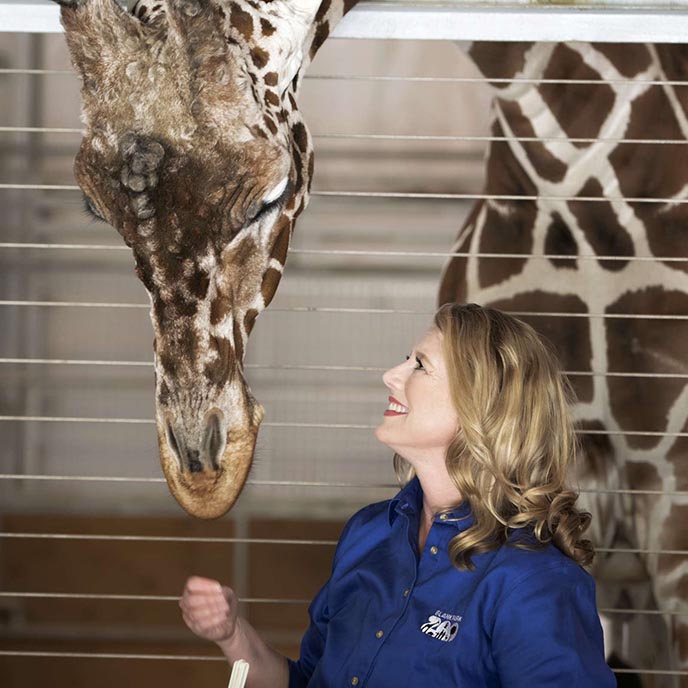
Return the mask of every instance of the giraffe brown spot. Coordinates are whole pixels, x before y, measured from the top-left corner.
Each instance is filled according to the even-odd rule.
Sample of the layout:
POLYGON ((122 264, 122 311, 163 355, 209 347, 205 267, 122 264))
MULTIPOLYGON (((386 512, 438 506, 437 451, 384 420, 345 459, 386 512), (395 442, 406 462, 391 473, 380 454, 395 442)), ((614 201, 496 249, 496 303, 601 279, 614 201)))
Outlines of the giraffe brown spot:
POLYGON ((275 123, 272 119, 268 114, 264 114, 264 122, 267 127, 273 135, 277 134, 278 129, 275 123))
POLYGON ((277 118, 280 123, 284 123, 288 120, 288 115, 285 109, 281 108, 276 114, 277 118))
POLYGON ((244 354, 243 338, 242 336, 240 324, 236 319, 233 323, 233 334, 234 344, 236 352, 236 359, 243 362, 244 354))
MULTIPOLYGON (((554 345, 564 370, 588 372, 592 370, 592 355, 590 322, 588 318, 580 317, 559 317, 555 316, 523 315, 518 317, 532 326, 554 345)), ((538 290, 520 294, 511 298, 491 302, 490 306, 507 311, 555 312, 568 313, 588 313, 587 305, 579 296, 551 294, 538 290)), ((582 402, 590 402, 593 397, 593 382, 591 376, 570 376, 570 381, 578 399, 582 402)))
POLYGON ((662 490, 662 480, 657 468, 654 464, 648 462, 638 461, 628 461, 625 465, 628 485, 629 489, 648 490, 662 490))
POLYGON ((280 271, 274 268, 268 268, 263 277, 261 288, 261 293, 266 307, 268 306, 274 296, 275 293, 282 275, 280 271))
POLYGON ((252 38, 254 30, 253 17, 249 13, 244 11, 237 3, 231 3, 230 6, 231 11, 230 20, 231 26, 239 32, 246 41, 250 40, 252 38))
MULTIPOLYGON (((626 198, 670 198, 680 193, 688 183, 688 160, 683 145, 659 144, 619 144, 608 157, 617 177, 621 194, 626 198)), ((688 224, 688 204, 669 205, 631 201, 631 205, 637 218, 644 224, 651 252, 658 257, 686 256, 685 228, 688 224)), ((624 136, 633 139, 647 139, 684 140, 680 125, 664 92, 660 87, 653 87, 637 98, 632 105, 630 121, 624 136)), ((669 268, 688 272, 688 262, 665 262, 669 268)))
POLYGON ((642 44, 602 43, 595 43, 594 48, 605 56, 623 76, 631 78, 648 69, 652 62, 651 56, 646 46, 642 44))
POLYGON ((270 90, 266 90, 264 99, 266 104, 277 107, 280 103, 280 100, 276 93, 270 90))
POLYGON ((329 35, 330 29, 328 20, 318 24, 313 39, 310 50, 310 58, 313 59, 318 51, 329 35))
MULTIPOLYGON (((610 372, 677 373, 686 373, 686 343, 688 339, 688 321, 621 318, 609 318, 605 320, 607 340, 607 354, 610 372)), ((608 382, 610 410, 622 430, 660 432, 665 430, 669 413, 685 386, 685 381, 679 379, 611 377, 608 382)), ((688 294, 656 287, 650 288, 626 293, 606 309, 606 314, 629 314, 688 315, 688 294)), ((626 436, 630 447, 648 449, 656 446, 662 438, 653 436, 626 436)))
POLYGON ((308 158, 308 191, 310 192, 314 174, 314 151, 310 151, 308 158))
POLYGON ((359 0, 344 0, 344 7, 343 14, 345 14, 353 8, 359 0))
POLYGON ((272 87, 277 86, 278 82, 278 74, 275 72, 269 72, 264 75, 263 79, 265 84, 272 87))
MULTIPOLYGON (((674 438, 675 440, 667 453, 666 459, 673 467, 673 471, 676 490, 684 491, 688 490, 688 436, 674 438)), ((688 418, 681 428, 680 432, 688 434, 688 418)))
POLYGON ((308 147, 308 136, 306 128, 304 124, 300 121, 295 123, 292 127, 292 137, 294 142, 297 146, 301 152, 305 153, 308 147))
POLYGON ((163 379, 160 385, 160 390, 158 396, 158 401, 162 406, 167 406, 170 396, 170 391, 168 386, 165 380, 163 379))
POLYGON ((276 31, 276 27, 265 18, 261 18, 260 23, 261 29, 263 36, 268 37, 272 35, 276 31))
POLYGON ((305 199, 303 196, 300 201, 299 205, 296 211, 295 212, 295 218, 299 216, 303 211, 305 208, 305 199))
MULTIPOLYGON (((529 42, 508 42, 479 41, 472 44, 468 54, 486 79, 494 79, 511 78, 524 69, 526 54, 534 44, 529 42)), ((504 84, 492 84, 498 88, 504 88, 504 84)))
POLYGON ((296 173, 295 186, 295 191, 299 191, 303 186, 303 160, 301 155, 297 147, 293 145, 292 150, 293 165, 296 173))
POLYGON ((584 421, 576 423, 579 444, 577 474, 580 480, 594 480, 597 484, 606 485, 609 477, 615 466, 614 451, 608 435, 603 433, 608 429, 600 420, 584 421))
MULTIPOLYGON (((438 294, 437 306, 452 302, 463 303, 467 302, 467 284, 466 280, 467 266, 467 258, 456 256, 451 258, 445 267, 438 294)), ((483 199, 474 204, 469 215, 460 231, 459 236, 464 235, 462 243, 455 248, 454 253, 466 253, 470 252, 471 239, 477 220, 485 203, 483 199)))
MULTIPOLYGON (((530 254, 533 246, 533 232, 537 211, 535 203, 530 200, 525 201, 488 201, 483 208, 485 217, 480 236, 479 251, 489 253, 509 253, 530 254)), ((488 156, 486 175, 486 194, 499 196, 537 196, 537 190, 513 154, 507 142, 492 142, 488 156)), ((527 258, 491 258, 480 260, 478 268, 480 287, 488 287, 501 282, 520 273, 526 264, 527 258)), ((494 131, 497 136, 503 135, 503 130, 497 122, 494 127, 494 131)))
POLYGON ((285 215, 281 215, 275 226, 274 230, 276 237, 271 249, 270 256, 279 262, 283 266, 285 265, 289 247, 291 235, 291 220, 285 215))
POLYGON ((329 10, 331 6, 331 0, 322 0, 319 7, 314 20, 316 24, 322 21, 329 10))
POLYGON ((291 108, 292 111, 296 111, 298 109, 297 104, 294 97, 292 93, 289 93, 289 101, 291 108))
MULTIPOLYGON (((551 216, 551 220, 546 233, 544 248, 546 254, 557 255, 570 255, 574 256, 578 255, 578 248, 574 238, 568 226, 557 212, 553 212, 551 216)), ((577 260, 555 259, 549 259, 555 267, 573 269, 577 267, 577 260)))
POLYGON ((210 323, 212 326, 216 326, 223 321, 226 316, 231 310, 231 303, 229 299, 223 296, 219 295, 212 301, 210 308, 210 323))
MULTIPOLYGON (((622 256, 634 256, 633 242, 627 231, 619 222, 616 214, 609 201, 569 201, 567 205, 576 218, 579 227, 597 255, 622 256)), ((589 178, 579 192, 578 197, 602 198, 604 194, 602 186, 596 178, 589 178)), ((619 271, 628 265, 628 261, 599 260, 599 266, 611 271, 619 271)))
MULTIPOLYGON (((542 142, 522 142, 521 145, 538 175, 549 181, 558 182, 563 180, 567 171, 567 166, 550 152, 542 142)), ((519 138, 538 138, 529 119, 523 115, 519 102, 511 101, 505 101, 500 99, 499 104, 515 136, 519 138)))
MULTIPOLYGON (((654 46, 658 58, 666 79, 672 81, 681 81, 685 80, 688 73, 688 45, 683 44, 660 44, 654 46)), ((683 109, 684 113, 688 113, 688 94, 683 86, 673 89, 673 93, 683 109)))
MULTIPOLYGON (((688 520, 688 505, 683 504, 673 503, 667 516, 665 522, 673 527, 662 528, 657 549, 668 550, 688 550, 688 528, 682 527, 688 520)), ((684 555, 667 554, 658 556, 658 569, 665 573, 685 564, 687 557, 684 555)))
POLYGON ((258 69, 262 69, 268 64, 269 60, 269 54, 264 50, 257 46, 255 46, 251 49, 250 54, 253 62, 258 69))
POLYGON ((188 288, 191 295, 198 299, 204 299, 208 290, 210 282, 208 275, 200 270, 196 270, 188 282, 188 288))
POLYGON ((209 343, 209 348, 211 352, 215 352, 215 356, 206 364, 204 372, 209 382, 217 387, 222 387, 226 385, 233 375, 235 367, 235 360, 234 351, 229 341, 225 338, 211 337, 209 343))
POLYGON ((252 133, 259 138, 268 139, 269 137, 267 132, 259 125, 253 125, 251 128, 252 133))
POLYGON ((189 318, 193 318, 196 314, 198 310, 198 301, 195 299, 191 299, 184 295, 182 291, 178 290, 174 296, 177 317, 189 318))
POLYGON ((177 374, 177 366, 178 360, 175 352, 170 352, 166 347, 162 346, 159 348, 158 359, 163 369, 167 374, 174 378, 177 374))
POLYGON ((251 309, 246 312, 244 319, 244 329, 247 336, 250 335, 254 326, 259 313, 256 309, 251 309))
MULTIPOLYGON (((543 76, 546 79, 568 80, 573 79, 599 80, 599 84, 544 83, 539 86, 541 96, 568 137, 575 138, 596 138, 608 114, 613 107, 615 99, 614 92, 610 85, 603 81, 599 73, 584 62, 580 54, 567 45, 559 42, 553 52, 543 76)), ((587 147, 589 143, 575 143, 576 147, 587 147)))

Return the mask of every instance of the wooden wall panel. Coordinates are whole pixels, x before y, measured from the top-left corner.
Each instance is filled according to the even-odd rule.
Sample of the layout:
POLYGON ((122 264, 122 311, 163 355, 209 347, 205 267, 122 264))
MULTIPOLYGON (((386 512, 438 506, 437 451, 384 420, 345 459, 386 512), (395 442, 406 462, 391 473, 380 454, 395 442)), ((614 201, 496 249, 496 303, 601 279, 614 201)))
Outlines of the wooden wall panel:
MULTIPOLYGON (((4 591, 62 593, 180 596, 186 577, 195 574, 215 578, 231 586, 235 557, 242 551, 247 558, 248 597, 311 599, 329 575, 334 546, 252 544, 236 552, 233 544, 186 542, 152 542, 5 538, 0 540, 0 589, 4 591)), ((140 601, 0 598, 0 650, 102 653, 220 655, 215 645, 196 638, 184 625, 176 601, 140 601)), ((9 688, 49 685, 53 688, 122 688, 149 688, 153 685, 180 688, 191 685, 218 686, 227 684, 229 670, 225 662, 0 657, 0 687, 9 688)), ((185 518, 98 517, 15 515, 0 518, 0 529, 5 532, 19 532, 180 537, 232 537, 235 531, 230 520, 206 522, 185 518)), ((308 622, 307 605, 247 604, 246 615, 271 645, 288 656, 297 656, 300 638, 308 622)), ((336 522, 286 521, 265 519, 248 522, 249 535, 256 538, 336 540, 344 524, 336 522)))

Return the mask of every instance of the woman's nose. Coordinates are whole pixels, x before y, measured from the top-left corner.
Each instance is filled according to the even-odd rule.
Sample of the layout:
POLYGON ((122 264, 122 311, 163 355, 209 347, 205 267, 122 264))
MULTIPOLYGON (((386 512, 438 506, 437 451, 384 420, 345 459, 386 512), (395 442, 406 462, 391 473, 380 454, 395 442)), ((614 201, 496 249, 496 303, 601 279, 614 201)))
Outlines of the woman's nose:
POLYGON ((404 364, 401 364, 386 371, 383 375, 383 383, 391 390, 400 389, 403 385, 403 378, 404 364))

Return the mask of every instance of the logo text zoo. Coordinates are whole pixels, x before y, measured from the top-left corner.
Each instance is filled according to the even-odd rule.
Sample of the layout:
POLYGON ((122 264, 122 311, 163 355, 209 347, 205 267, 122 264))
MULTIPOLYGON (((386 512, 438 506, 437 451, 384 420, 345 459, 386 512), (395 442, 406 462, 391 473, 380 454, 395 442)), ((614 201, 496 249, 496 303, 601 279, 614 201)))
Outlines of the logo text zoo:
POLYGON ((423 623, 420 630, 431 637, 446 642, 451 642, 456 636, 462 617, 437 610, 434 614, 430 615, 427 622, 423 623))

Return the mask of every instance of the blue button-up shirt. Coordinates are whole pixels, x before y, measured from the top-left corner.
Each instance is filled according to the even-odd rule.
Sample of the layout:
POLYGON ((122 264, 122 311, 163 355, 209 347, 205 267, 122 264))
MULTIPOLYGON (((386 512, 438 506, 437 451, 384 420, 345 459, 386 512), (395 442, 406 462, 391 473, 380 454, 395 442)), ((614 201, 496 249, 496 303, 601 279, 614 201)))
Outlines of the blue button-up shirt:
POLYGON ((596 608, 594 583, 591 576, 552 544, 533 552, 509 546, 473 557, 476 571, 458 571, 449 560, 448 545, 453 536, 472 525, 472 517, 467 505, 435 519, 422 552, 418 551, 418 536, 423 497, 420 483, 414 478, 394 499, 368 506, 353 516, 346 526, 335 553, 331 577, 309 606, 311 623, 304 636, 299 661, 289 661, 290 688, 328 688, 354 686, 376 688, 430 686, 434 688, 615 688, 616 682, 604 659, 602 631, 596 608))

